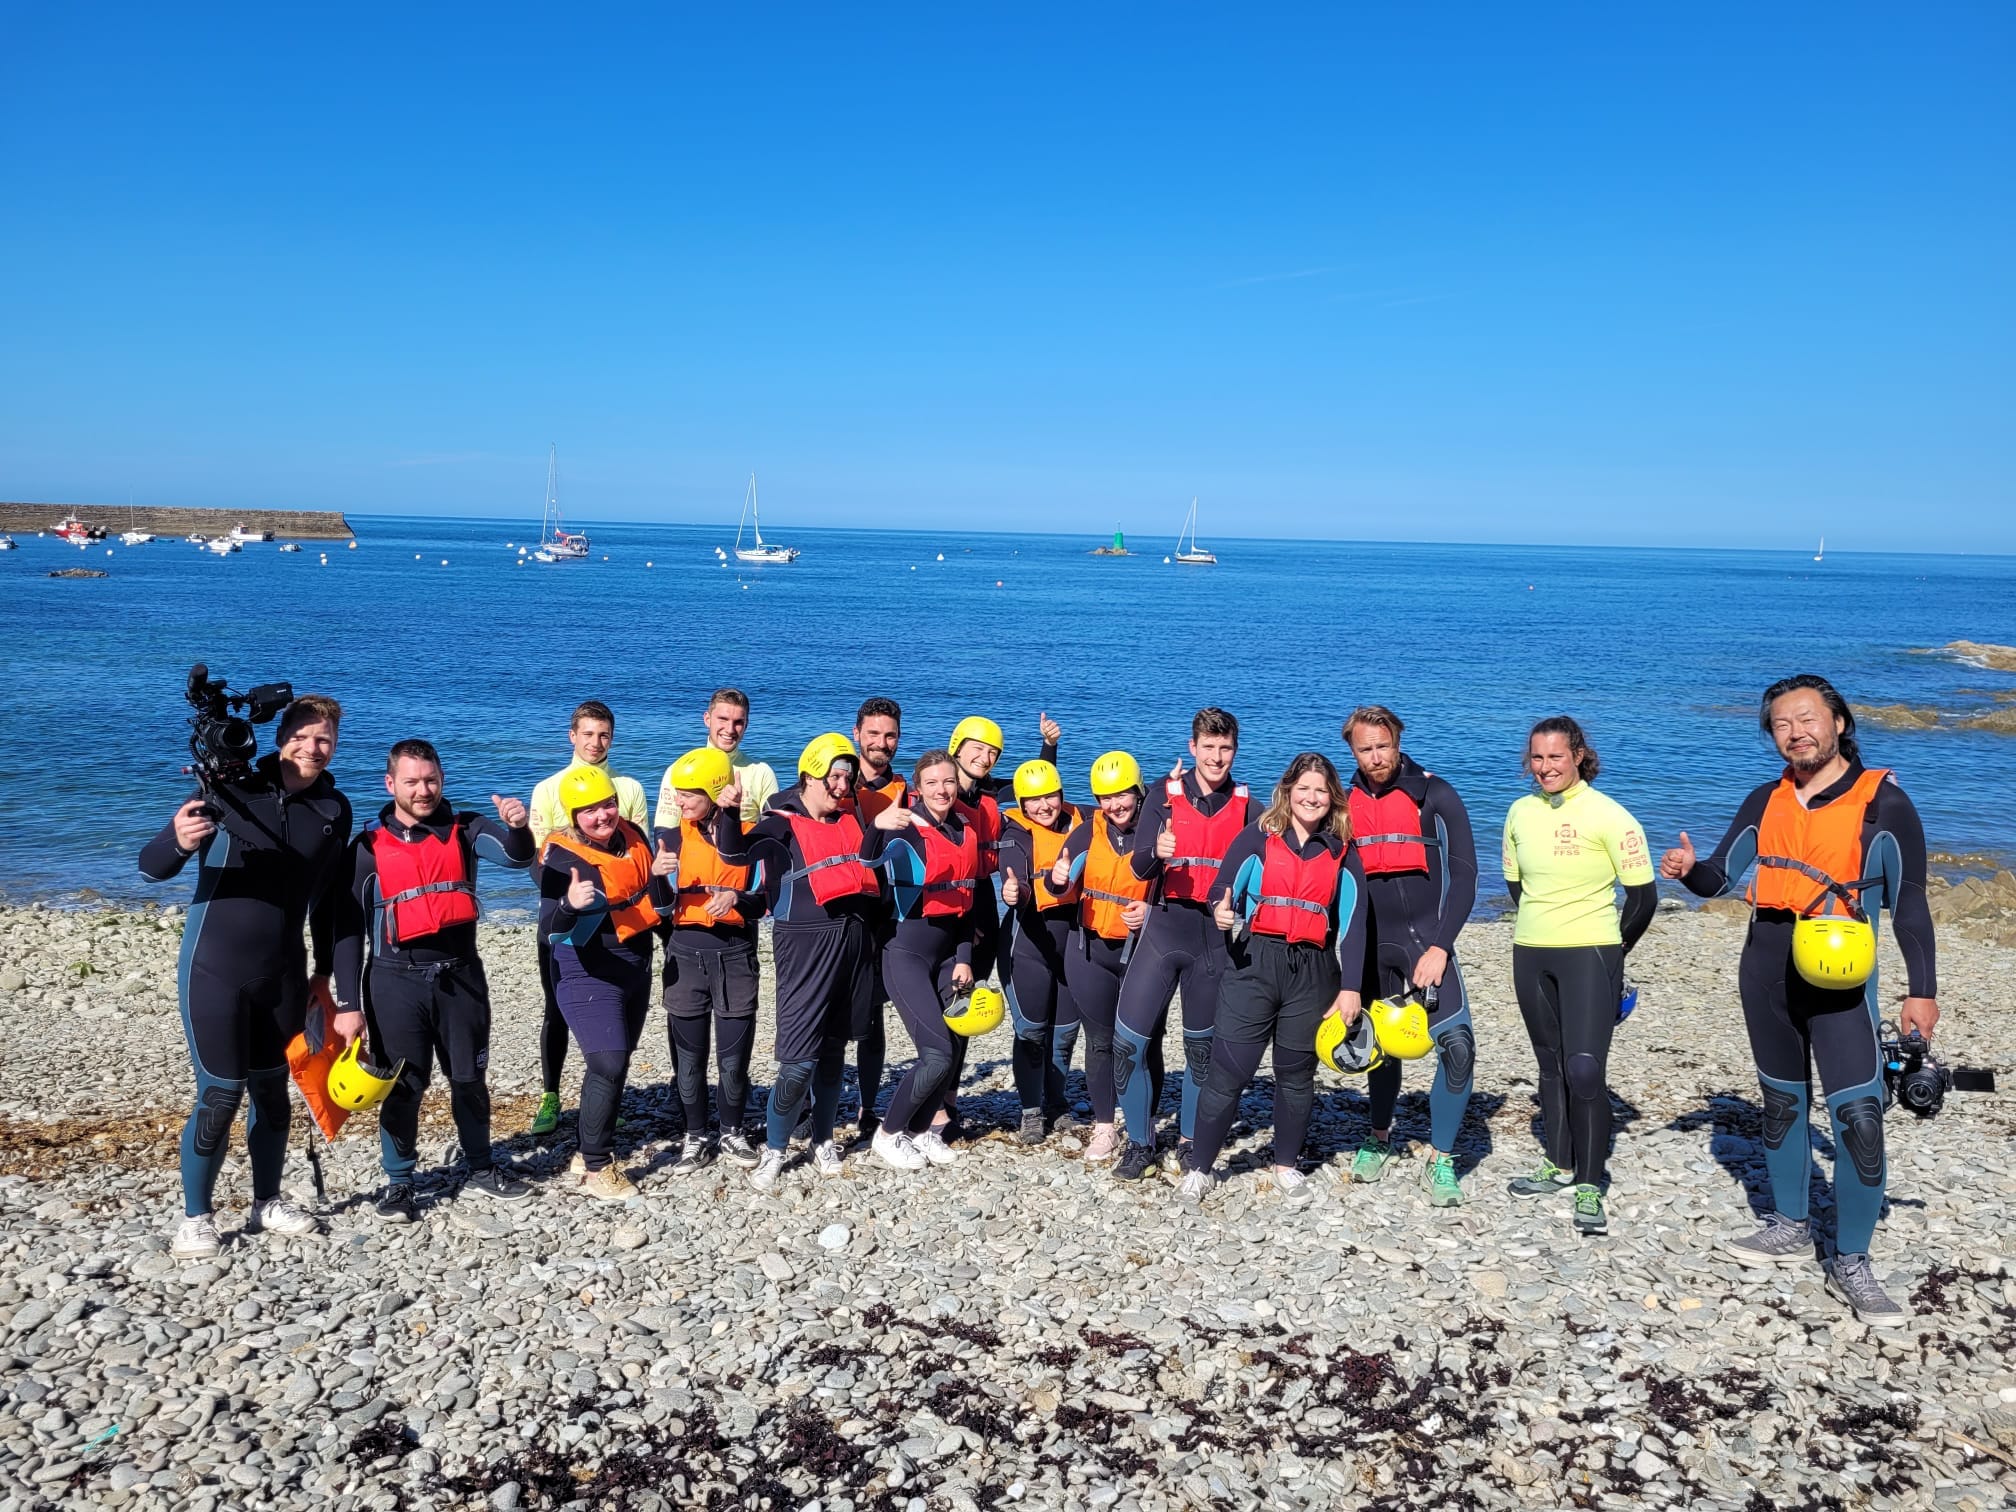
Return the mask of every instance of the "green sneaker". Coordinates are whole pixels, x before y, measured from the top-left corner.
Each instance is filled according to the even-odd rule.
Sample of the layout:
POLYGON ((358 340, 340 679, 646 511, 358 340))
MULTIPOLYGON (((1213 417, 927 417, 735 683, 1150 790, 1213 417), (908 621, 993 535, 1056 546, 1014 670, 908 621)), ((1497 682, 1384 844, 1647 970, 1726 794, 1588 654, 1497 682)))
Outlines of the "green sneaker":
POLYGON ((1462 1191, 1455 1171, 1453 1156, 1435 1153, 1425 1162, 1422 1177, 1422 1185, 1427 1189, 1431 1206, 1441 1208, 1461 1206, 1463 1200, 1462 1191))
POLYGON ((1537 1171, 1530 1175, 1515 1178, 1508 1183, 1508 1191, 1515 1195, 1526 1196, 1543 1196, 1560 1194, 1574 1189, 1572 1173, 1557 1166, 1545 1157, 1537 1171))
POLYGON ((530 1126, 530 1132, 536 1136, 550 1135, 557 1130, 560 1112, 560 1098, 556 1092, 543 1093, 530 1126))
POLYGON ((1574 1187, 1574 1223, 1578 1232, 1587 1235, 1601 1235, 1608 1232, 1601 1191, 1597 1186, 1584 1184, 1574 1187))
POLYGON ((1394 1157, 1391 1142, 1367 1134, 1353 1158, 1349 1174, 1349 1181, 1367 1183, 1376 1182, 1394 1157))

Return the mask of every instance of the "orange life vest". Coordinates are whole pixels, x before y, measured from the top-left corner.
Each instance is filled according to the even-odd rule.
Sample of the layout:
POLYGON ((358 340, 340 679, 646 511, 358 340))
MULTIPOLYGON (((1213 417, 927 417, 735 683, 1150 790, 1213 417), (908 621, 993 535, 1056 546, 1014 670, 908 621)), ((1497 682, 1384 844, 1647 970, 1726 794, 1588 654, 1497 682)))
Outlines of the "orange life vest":
POLYGON ((1016 823, 1030 835, 1035 906, 1040 911, 1066 906, 1069 901, 1050 886, 1051 870, 1070 833, 1083 818, 1076 805, 1065 803, 1059 814, 1065 822, 1062 830, 1033 822, 1019 807, 1002 812, 1003 821, 1016 823))
POLYGON ((1397 786, 1377 798, 1354 783, 1348 788, 1347 799, 1353 841, 1358 847, 1362 864, 1368 876, 1428 871, 1428 849, 1438 842, 1423 836, 1420 808, 1410 795, 1397 786))
POLYGON ((1843 912, 1860 918, 1859 890, 1870 880, 1861 874, 1864 857, 1863 827, 1868 807, 1888 774, 1888 769, 1866 769, 1847 793, 1814 810, 1800 804, 1789 771, 1770 796, 1757 832, 1757 868, 1747 896, 1754 907, 1786 910, 1803 915, 1843 912))
POLYGON ((923 840, 925 870, 918 913, 926 917, 956 916, 968 912, 973 907, 982 864, 982 848, 979 827, 973 820, 973 811, 965 808, 960 840, 955 842, 919 811, 920 822, 905 833, 923 840))
POLYGON ((717 927, 738 926, 747 922, 738 905, 717 918, 708 912, 707 905, 719 893, 739 894, 748 891, 753 869, 750 865, 732 865, 725 862, 701 824, 681 818, 677 848, 679 860, 672 924, 680 926, 717 927))
POLYGON ((870 785, 865 782, 857 783, 855 794, 857 802, 862 806, 863 817, 872 821, 875 812, 906 800, 908 796, 909 786, 906 779, 892 770, 887 780, 879 785, 870 785), (876 800, 876 808, 871 812, 867 804, 870 799, 876 800))
POLYGON ((803 865, 791 875, 805 877, 817 902, 824 905, 849 896, 877 894, 878 886, 874 873, 858 860, 863 831, 858 816, 842 811, 831 821, 824 821, 786 810, 803 865))
POLYGON ((417 839, 407 840, 376 821, 365 829, 362 839, 371 852, 377 874, 379 909, 385 913, 387 943, 404 945, 451 927, 475 923, 480 913, 471 877, 470 856, 458 820, 444 833, 427 826, 420 827, 417 839))
POLYGON ((1205 817, 1189 799, 1181 777, 1167 780, 1168 823, 1174 837, 1176 853, 1164 862, 1162 895, 1165 899, 1208 903, 1220 862, 1233 841, 1247 823, 1248 789, 1244 784, 1236 784, 1229 799, 1213 816, 1205 817))
POLYGON ((548 856, 556 847, 595 868, 607 906, 609 921, 620 941, 626 941, 657 926, 662 919, 649 897, 653 856, 651 843, 637 826, 619 818, 616 837, 626 848, 619 852, 609 852, 568 831, 555 830, 546 841, 548 856))
POLYGON ((1125 939, 1129 932, 1121 913, 1128 904, 1146 900, 1153 883, 1135 876, 1129 854, 1115 846, 1110 824, 1104 812, 1094 813, 1080 881, 1080 919, 1083 927, 1108 940, 1125 939))
POLYGON ((1337 894, 1343 862, 1342 847, 1334 852, 1325 844, 1313 857, 1296 856, 1294 849, 1279 835, 1270 835, 1264 847, 1260 896, 1250 924, 1253 932, 1281 938, 1291 944, 1322 944, 1328 935, 1330 909, 1337 894))

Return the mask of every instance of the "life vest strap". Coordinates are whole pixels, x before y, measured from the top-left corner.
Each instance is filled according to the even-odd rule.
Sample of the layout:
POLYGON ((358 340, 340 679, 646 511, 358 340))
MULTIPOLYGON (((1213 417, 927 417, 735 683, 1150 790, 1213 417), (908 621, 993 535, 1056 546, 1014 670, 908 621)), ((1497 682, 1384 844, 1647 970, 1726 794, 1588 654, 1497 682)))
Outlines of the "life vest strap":
POLYGON ((1395 833, 1391 834, 1353 835, 1353 841, 1362 847, 1377 844, 1411 844, 1439 850, 1443 848, 1440 840, 1420 833, 1395 833))
POLYGON ((1125 906, 1148 901, 1145 896, 1134 896, 1118 894, 1088 887, 1081 887, 1080 892, 1081 897, 1125 906))
POLYGON ((1867 877, 1844 883, 1823 871, 1796 858, 1772 855, 1760 855, 1757 859, 1758 867, 1794 871, 1821 885, 1820 889, 1808 905, 1808 910, 1831 895, 1838 896, 1854 917, 1863 917, 1865 912, 1860 904, 1859 893, 1884 881, 1881 876, 1867 877))
POLYGON ((1262 894, 1256 899, 1256 908, 1272 906, 1297 909, 1324 916, 1327 920, 1329 909, 1328 904, 1320 904, 1306 899, 1262 894))
POLYGON ((812 862, 787 874, 782 881, 788 883, 821 870, 844 865, 866 865, 857 854, 832 856, 812 862))
POLYGON ((647 899, 650 891, 649 882, 644 887, 626 897, 619 899, 611 899, 607 901, 607 912, 612 915, 633 907, 647 899))
POLYGON ((379 908, 391 908, 398 904, 427 894, 453 892, 465 893, 472 898, 476 898, 476 889, 467 881, 441 881, 423 884, 403 890, 384 899, 379 904, 379 908))
POLYGON ((1224 857, 1175 856, 1164 861, 1165 868, 1220 867, 1224 857))

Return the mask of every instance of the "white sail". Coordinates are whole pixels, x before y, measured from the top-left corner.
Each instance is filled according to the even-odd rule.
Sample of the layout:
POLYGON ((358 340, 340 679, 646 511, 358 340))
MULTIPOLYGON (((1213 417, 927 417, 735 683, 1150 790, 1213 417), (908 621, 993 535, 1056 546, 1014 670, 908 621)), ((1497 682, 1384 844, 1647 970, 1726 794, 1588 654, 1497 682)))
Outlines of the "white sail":
POLYGON ((1196 565, 1214 565, 1218 562, 1215 554, 1198 546, 1196 536, 1197 498, 1193 496, 1193 501, 1178 540, 1174 560, 1177 564, 1196 565), (1189 541, 1188 549, 1183 545, 1186 535, 1189 541))
POLYGON ((755 474, 752 472, 745 495, 742 517, 738 530, 734 551, 735 557, 741 561, 762 564, 779 564, 794 561, 799 555, 798 549, 765 542, 761 536, 760 523, 760 508, 755 474), (742 543, 745 528, 753 527, 753 547, 745 547, 742 543))

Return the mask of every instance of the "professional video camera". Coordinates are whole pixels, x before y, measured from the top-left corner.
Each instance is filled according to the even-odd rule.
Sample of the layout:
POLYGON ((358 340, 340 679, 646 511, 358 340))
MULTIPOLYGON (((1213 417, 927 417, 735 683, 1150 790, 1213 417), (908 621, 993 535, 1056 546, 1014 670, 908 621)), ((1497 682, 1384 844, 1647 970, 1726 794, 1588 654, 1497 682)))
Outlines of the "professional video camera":
POLYGON ((256 686, 243 695, 231 693, 224 678, 211 678, 206 664, 198 663, 191 668, 184 695, 195 712, 189 717, 192 764, 187 770, 196 776, 205 794, 211 793, 218 784, 244 780, 250 773, 258 751, 254 726, 273 720, 293 699, 293 691, 289 683, 273 683, 256 686))
POLYGON ((1900 1038, 1896 1025, 1885 1022, 1881 1050, 1887 1103, 1900 1103, 1920 1119, 1929 1119, 1939 1112, 1948 1090, 1995 1092, 1995 1071, 1972 1068, 1950 1068, 1932 1055, 1930 1045, 1917 1031, 1900 1038))

